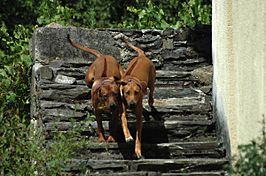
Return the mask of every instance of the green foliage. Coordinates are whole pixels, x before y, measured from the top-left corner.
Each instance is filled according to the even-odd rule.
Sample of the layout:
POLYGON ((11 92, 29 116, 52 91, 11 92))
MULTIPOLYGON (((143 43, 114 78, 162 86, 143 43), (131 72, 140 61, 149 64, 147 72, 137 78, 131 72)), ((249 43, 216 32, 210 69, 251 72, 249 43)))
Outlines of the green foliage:
POLYGON ((110 27, 112 19, 116 17, 113 15, 115 12, 117 4, 115 0, 111 0, 103 2, 94 0, 92 1, 88 1, 84 0, 73 2, 54 0, 42 0, 39 8, 39 12, 37 20, 39 26, 46 25, 52 22, 58 23, 62 25, 72 25, 88 27, 92 28, 95 27, 110 27))
POLYGON ((0 11, 0 23, 3 22, 5 22, 5 24, 8 28, 9 31, 13 31, 15 27, 17 24, 26 25, 34 25, 36 22, 36 15, 37 15, 36 11, 35 6, 37 6, 36 1, 30 0, 11 0, 13 1, 7 0, 1 0, 0 11))
POLYGON ((210 24, 211 22, 211 4, 204 4, 203 0, 190 0, 187 2, 182 3, 182 7, 178 13, 179 19, 180 20, 176 22, 177 26, 181 25, 182 26, 186 26, 193 27, 197 24, 210 24))
POLYGON ((205 0, 193 0, 185 1, 171 0, 167 3, 153 0, 149 0, 141 1, 137 0, 132 2, 124 2, 118 3, 114 0, 109 0, 102 3, 99 1, 85 1, 85 0, 74 2, 55 0, 41 0, 38 9, 38 14, 37 23, 40 25, 45 25, 54 22, 64 25, 72 25, 90 27, 92 28, 99 27, 107 28, 105 27, 134 28, 150 28, 163 29, 171 27, 177 27, 186 26, 193 27, 198 24, 211 24, 211 3, 205 0))
POLYGON ((104 2, 93 0, 88 1, 86 0, 75 1, 65 0, 42 0, 38 1, 22 0, 16 0, 11 7, 9 0, 3 0, 0 9, 8 13, 0 13, 0 21, 5 21, 8 27, 13 30, 15 24, 28 24, 33 25, 37 24, 41 26, 54 22, 64 25, 69 25, 82 26, 92 28, 98 27, 99 28, 115 27, 132 28, 151 28, 164 29, 170 27, 175 27, 186 26, 193 27, 197 24, 211 24, 211 0, 171 0, 167 1, 147 0, 136 0, 132 1, 114 0, 108 0, 104 2))
POLYGON ((182 9, 182 3, 186 0, 170 0, 166 1, 154 1, 154 2, 159 8, 163 9, 165 16, 165 20, 170 24, 174 24, 172 25, 176 24, 176 20, 177 21, 179 17, 178 16, 178 11, 179 11, 181 7, 182 9))
POLYGON ((239 158, 236 163, 234 172, 237 174, 243 175, 258 176, 264 176, 266 173, 266 139, 264 138, 265 139, 260 139, 257 141, 253 140, 250 144, 244 145, 239 146, 240 155, 239 158))
POLYGON ((60 132, 56 131, 56 126, 50 143, 46 142, 44 133, 42 133, 41 128, 33 127, 33 124, 28 125, 21 117, 17 116, 13 116, 12 119, 1 119, 1 127, 5 127, 1 131, 1 135, 2 135, 0 143, 1 150, 0 153, 1 159, 0 168, 1 172, 5 175, 27 175, 31 176, 36 175, 61 175, 64 168, 77 151, 87 145, 89 141, 84 138, 81 138, 80 135, 81 130, 84 123, 76 124, 77 125, 72 124, 73 128, 66 132, 60 132))
POLYGON ((65 8, 61 6, 58 0, 48 0, 46 1, 41 1, 41 3, 38 9, 39 9, 39 15, 38 13, 37 23, 40 25, 44 25, 48 24, 52 22, 56 22, 65 25, 66 21, 66 20, 70 18, 72 14, 71 10, 69 8, 65 8), (63 16, 66 15, 65 17, 63 16))
POLYGON ((31 151, 30 143, 25 140, 28 137, 27 132, 27 123, 29 120, 29 70, 31 63, 31 58, 28 51, 28 42, 31 31, 27 28, 21 25, 17 25, 11 35, 8 32, 7 28, 3 22, 0 31, 1 40, 0 47, 0 105, 0 145, 1 171, 6 170, 6 165, 12 166, 13 170, 8 175, 16 175, 17 170, 27 166, 24 162, 29 160, 29 155, 31 151))
POLYGON ((34 129, 30 123, 29 107, 30 97, 30 80, 31 76, 30 71, 32 60, 29 54, 29 50, 28 45, 30 36, 34 28, 27 27, 20 25, 15 26, 15 29, 11 35, 9 33, 4 23, 0 29, 1 42, 0 49, 0 105, 0 160, 0 171, 6 175, 36 175, 35 172, 42 173, 46 173, 49 175, 55 175, 61 173, 62 167, 74 152, 77 149, 85 144, 84 140, 77 139, 79 135, 78 126, 65 134, 55 133, 54 141, 56 141, 48 147, 45 147, 44 133, 43 135, 40 130, 34 129))
MULTIPOLYGON (((31 58, 29 54, 28 47, 29 37, 32 31, 32 30, 21 25, 17 25, 12 35, 8 34, 4 23, 0 29, 0 35, 2 39, 1 43, 0 54, 0 90, 0 104, 2 105, 0 109, 0 115, 4 117, 14 114, 19 114, 27 109, 29 105, 29 77, 30 79, 29 69, 32 62, 31 58)), ((27 113, 23 115, 28 115, 27 113)))
POLYGON ((56 129, 56 125, 55 128, 53 138, 51 143, 47 144, 45 142, 44 137, 41 141, 41 146, 45 146, 46 144, 46 147, 38 151, 42 151, 41 155, 44 158, 40 160, 38 156, 35 160, 37 162, 35 163, 40 164, 41 162, 42 168, 38 166, 39 167, 35 169, 44 173, 44 172, 48 175, 61 175, 65 166, 69 164, 68 163, 77 152, 77 151, 86 146, 89 142, 89 141, 84 138, 79 137, 82 130, 82 125, 84 125, 85 121, 77 124, 72 123, 73 128, 70 130, 66 132, 58 132, 56 129))
POLYGON ((156 3, 156 1, 149 0, 144 2, 146 3, 142 3, 138 1, 137 5, 133 6, 128 6, 127 9, 131 14, 123 17, 123 22, 118 25, 118 27, 129 28, 147 28, 164 29, 168 28, 173 27, 177 28, 183 26, 193 27, 199 24, 211 24, 211 4, 205 3, 204 0, 191 0, 183 2, 175 0, 172 0, 166 3, 162 2, 156 3))
POLYGON ((238 147, 239 153, 238 157, 237 157, 233 167, 231 169, 232 174, 239 175, 260 176, 265 176, 266 174, 266 145, 265 124, 265 120, 264 122, 263 133, 262 137, 259 138, 255 140, 252 140, 249 144, 241 145, 238 147))
POLYGON ((129 6, 128 5, 127 10, 133 14, 132 18, 127 16, 127 19, 124 20, 123 23, 118 25, 118 27, 129 28, 149 28, 164 29, 171 26, 165 20, 165 15, 163 9, 159 8, 160 7, 156 5, 150 0, 148 0, 147 4, 144 6, 140 8, 137 8, 133 6, 129 6))

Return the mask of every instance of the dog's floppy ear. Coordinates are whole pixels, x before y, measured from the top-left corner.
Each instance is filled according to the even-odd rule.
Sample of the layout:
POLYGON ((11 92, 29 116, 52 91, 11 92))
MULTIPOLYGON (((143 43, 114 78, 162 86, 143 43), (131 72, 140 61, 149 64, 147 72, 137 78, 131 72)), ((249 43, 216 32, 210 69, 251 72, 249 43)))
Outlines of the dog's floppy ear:
POLYGON ((102 80, 95 80, 92 85, 92 92, 95 92, 98 88, 99 90, 99 86, 100 87, 102 82, 100 81, 102 80))
POLYGON ((146 94, 147 92, 147 86, 146 82, 142 81, 140 81, 140 86, 143 93, 146 94))
POLYGON ((92 85, 91 92, 92 103, 95 108, 97 106, 97 102, 98 98, 96 97, 99 97, 98 89, 99 89, 101 85, 101 81, 99 80, 95 80, 92 85))

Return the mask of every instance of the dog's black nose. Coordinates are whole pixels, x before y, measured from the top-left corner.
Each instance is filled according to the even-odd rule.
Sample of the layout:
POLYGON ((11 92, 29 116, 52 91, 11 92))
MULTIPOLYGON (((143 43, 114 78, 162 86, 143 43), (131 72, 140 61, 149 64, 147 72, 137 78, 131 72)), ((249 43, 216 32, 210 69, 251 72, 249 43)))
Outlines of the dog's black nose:
POLYGON ((136 103, 134 102, 130 102, 129 104, 129 108, 132 109, 134 109, 136 107, 136 103))
POLYGON ((109 109, 115 109, 116 108, 116 104, 115 103, 111 103, 109 107, 111 108, 109 109))

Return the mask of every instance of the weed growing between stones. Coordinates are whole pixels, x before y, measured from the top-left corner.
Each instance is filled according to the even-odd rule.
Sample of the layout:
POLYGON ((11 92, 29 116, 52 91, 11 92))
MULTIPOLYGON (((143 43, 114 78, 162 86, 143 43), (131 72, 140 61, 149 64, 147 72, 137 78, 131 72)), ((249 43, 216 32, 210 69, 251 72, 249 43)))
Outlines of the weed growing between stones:
POLYGON ((238 146, 239 153, 237 157, 234 158, 235 161, 233 165, 230 169, 231 173, 235 175, 239 175, 260 176, 264 176, 266 173, 266 140, 265 117, 262 123, 262 136, 257 138, 257 139, 252 140, 250 143, 238 146))

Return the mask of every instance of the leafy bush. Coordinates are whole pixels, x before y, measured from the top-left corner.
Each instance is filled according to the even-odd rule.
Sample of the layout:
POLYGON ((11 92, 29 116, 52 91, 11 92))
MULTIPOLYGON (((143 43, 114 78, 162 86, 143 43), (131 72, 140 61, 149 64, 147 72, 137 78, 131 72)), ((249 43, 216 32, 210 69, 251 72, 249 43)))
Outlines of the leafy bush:
POLYGON ((4 0, 1 4, 0 10, 7 12, 7 13, 0 14, 0 21, 4 21, 9 28, 13 30, 15 24, 28 24, 33 25, 37 24, 41 26, 46 25, 52 22, 56 22, 65 25, 69 25, 82 26, 92 28, 122 27, 125 28, 151 28, 164 29, 170 27, 175 27, 186 26, 193 27, 197 24, 211 24, 211 0, 171 0, 167 1, 149 0, 137 0, 133 1, 125 0, 108 0, 103 3, 101 1, 93 0, 88 1, 86 0, 75 1, 67 0, 42 0, 38 1, 24 0, 16 0, 12 7, 8 0, 4 0))
POLYGON ((119 15, 116 15, 116 9, 119 4, 114 0, 108 0, 103 3, 100 1, 90 1, 82 0, 74 2, 70 1, 51 0, 49 1, 44 0, 40 2, 38 17, 37 19, 38 25, 46 25, 52 22, 58 23, 62 25, 69 25, 82 26, 91 28, 100 27, 112 27, 112 21, 119 15))
POLYGON ((147 4, 144 6, 139 7, 141 8, 137 8, 133 6, 128 6, 127 9, 130 12, 135 16, 131 17, 126 16, 125 21, 124 19, 123 23, 119 24, 118 27, 127 28, 149 28, 164 29, 171 26, 165 20, 165 15, 163 9, 159 8, 160 7, 156 5, 150 0, 148 0, 147 4))
POLYGON ((77 126, 73 125, 73 129, 66 132, 58 132, 54 130, 52 139, 49 140, 53 142, 47 143, 45 138, 45 134, 41 130, 41 128, 37 128, 32 125, 34 124, 29 124, 24 121, 24 119, 16 115, 12 115, 11 119, 6 119, 2 118, 0 123, 1 127, 5 127, 1 131, 1 138, 0 145, 1 149, 0 154, 1 158, 0 169, 2 175, 11 175, 9 176, 18 175, 27 175, 31 176, 40 175, 60 175, 64 172, 63 168, 64 169, 77 150, 86 146, 89 141, 84 138, 80 138, 81 127, 83 123, 78 124, 77 126))
POLYGON ((32 60, 29 54, 29 50, 28 45, 30 36, 34 28, 26 27, 19 25, 15 26, 15 29, 12 35, 9 34, 4 23, 0 29, 1 42, 0 59, 0 105, 0 168, 1 174, 8 175, 36 175, 36 170, 38 173, 47 173, 48 175, 52 175, 61 173, 62 166, 73 153, 73 152, 84 144, 85 140, 77 140, 78 136, 78 127, 65 134, 57 133, 54 138, 56 142, 47 147, 44 135, 39 129, 33 128, 30 122, 29 108, 30 102, 30 78, 31 80, 30 68, 32 60))
POLYGON ((266 138, 262 139, 260 139, 256 141, 254 140, 249 144, 239 146, 239 152, 240 150, 239 158, 236 163, 235 166, 233 173, 241 175, 258 176, 264 176, 266 173, 266 138))
POLYGON ((13 29, 14 31, 16 25, 18 24, 23 25, 32 25, 36 24, 36 19, 37 15, 35 7, 38 6, 37 1, 29 0, 12 0, 14 1, 6 0, 1 0, 0 11, 0 23, 4 22, 7 27, 8 27, 8 31, 11 31, 10 34, 13 33, 13 29))
POLYGON ((186 1, 182 3, 176 0, 169 1, 169 3, 159 2, 150 0, 142 2, 137 1, 138 3, 134 6, 128 6, 127 9, 132 14, 123 17, 123 22, 118 25, 118 27, 129 28, 149 28, 164 29, 172 27, 178 28, 183 26, 194 27, 198 24, 211 24, 211 4, 203 2, 205 0, 192 0, 186 1))
POLYGON ((190 0, 187 2, 182 3, 182 7, 178 13, 179 19, 180 20, 176 22, 177 26, 186 26, 193 27, 197 24, 210 24, 211 22, 211 4, 204 4, 204 1, 202 0, 190 0))
POLYGON ((78 150, 85 147, 89 142, 86 138, 82 138, 80 135, 85 121, 75 125, 73 120, 72 124, 73 128, 66 132, 59 132, 56 130, 56 126, 54 126, 55 130, 53 132, 53 138, 49 141, 53 141, 49 143, 45 141, 43 133, 39 131, 39 135, 35 135, 35 141, 39 141, 38 148, 39 146, 38 152, 41 154, 33 156, 35 163, 35 169, 40 173, 44 173, 47 175, 61 175, 64 171, 64 169, 68 164, 72 158, 76 155, 78 150), (42 158, 38 157, 42 155, 42 158))
POLYGON ((142 1, 138 0, 130 2, 124 1, 118 3, 114 0, 109 0, 104 3, 97 1, 87 1, 83 0, 75 2, 55 0, 41 0, 38 9, 37 21, 39 25, 44 25, 55 22, 65 25, 73 25, 93 28, 100 27, 107 28, 105 27, 134 28, 150 28, 163 29, 171 27, 177 27, 186 26, 193 27, 197 24, 211 24, 211 2, 204 0, 194 0, 184 1, 172 0, 165 2, 150 0, 142 1))
MULTIPOLYGON (((0 112, 1 124, 3 124, 0 129, 0 130, 5 130, 4 126, 5 127, 14 127, 13 124, 8 125, 6 124, 11 123, 12 117, 18 120, 22 120, 26 121, 29 120, 29 103, 30 91, 29 87, 30 79, 30 66, 32 62, 31 58, 29 54, 28 47, 29 37, 32 31, 32 30, 21 25, 17 25, 12 35, 8 34, 6 26, 5 27, 4 23, 0 29, 1 42, 0 49, 0 81, 0 105, 1 103, 0 112), (21 115, 21 119, 17 117, 21 115)), ((1 131, 1 134, 5 134, 1 131)))
POLYGON ((1 152, 0 150, 1 161, 0 166, 2 171, 6 174, 6 171, 9 170, 7 175, 15 175, 25 168, 30 169, 31 156, 34 149, 32 146, 32 141, 28 141, 29 137, 28 132, 28 123, 30 119, 29 114, 29 103, 30 93, 29 85, 31 58, 29 55, 28 47, 29 37, 32 31, 32 30, 21 25, 17 25, 12 35, 9 35, 6 27, 3 23, 0 32, 1 37, 0 64, 0 105, 1 103, 0 112, 0 136, 1 134, 0 144, 1 152))
POLYGON ((265 121, 263 121, 264 126, 263 127, 263 136, 255 140, 252 140, 249 144, 241 145, 238 148, 239 150, 239 154, 234 164, 231 169, 232 174, 239 175, 260 176, 265 176, 266 174, 266 144, 265 125, 265 121))

